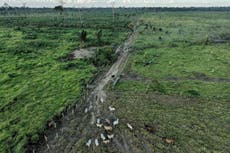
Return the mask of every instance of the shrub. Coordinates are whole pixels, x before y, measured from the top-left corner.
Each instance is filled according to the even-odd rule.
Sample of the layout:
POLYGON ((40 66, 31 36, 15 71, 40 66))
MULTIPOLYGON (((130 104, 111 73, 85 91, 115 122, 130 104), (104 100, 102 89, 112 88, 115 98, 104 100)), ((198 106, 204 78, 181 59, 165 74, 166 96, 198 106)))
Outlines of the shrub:
POLYGON ((33 39, 37 39, 37 33, 36 32, 32 32, 30 33, 25 36, 24 35, 24 39, 31 39, 29 40, 33 39))
POLYGON ((96 35, 97 41, 100 45, 101 41, 102 33, 102 30, 98 30, 100 31, 97 31, 96 35))
POLYGON ((95 54, 95 57, 90 59, 95 66, 105 66, 110 64, 114 62, 117 58, 117 56, 115 52, 112 48, 104 48, 102 49, 98 49, 95 54))
POLYGON ((188 90, 187 93, 192 96, 200 96, 200 93, 198 91, 194 90, 188 90))
POLYGON ((80 40, 84 42, 87 40, 87 32, 85 30, 81 30, 83 31, 80 33, 80 40))

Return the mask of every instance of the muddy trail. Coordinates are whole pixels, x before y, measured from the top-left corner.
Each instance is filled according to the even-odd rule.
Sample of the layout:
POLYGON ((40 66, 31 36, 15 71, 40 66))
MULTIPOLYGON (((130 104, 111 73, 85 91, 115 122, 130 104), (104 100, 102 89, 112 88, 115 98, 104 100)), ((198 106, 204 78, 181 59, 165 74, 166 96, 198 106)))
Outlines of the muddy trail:
POLYGON ((133 33, 129 37, 125 42, 116 49, 116 53, 118 54, 118 58, 116 62, 112 65, 110 69, 106 72, 97 78, 91 86, 93 86, 92 89, 88 90, 83 99, 74 107, 70 107, 65 114, 62 114, 62 118, 59 122, 57 121, 50 123, 51 128, 46 131, 41 141, 38 145, 34 146, 29 146, 28 152, 45 153, 64 153, 87 152, 131 152, 129 147, 129 143, 122 134, 119 130, 118 123, 119 125, 119 119, 116 118, 115 112, 115 108, 111 107, 109 108, 105 108, 106 104, 106 96, 107 98, 105 87, 112 83, 117 81, 127 62, 133 41, 137 34, 137 28, 138 24, 135 24, 133 33), (117 129, 118 135, 114 133, 114 129, 118 128, 117 129))

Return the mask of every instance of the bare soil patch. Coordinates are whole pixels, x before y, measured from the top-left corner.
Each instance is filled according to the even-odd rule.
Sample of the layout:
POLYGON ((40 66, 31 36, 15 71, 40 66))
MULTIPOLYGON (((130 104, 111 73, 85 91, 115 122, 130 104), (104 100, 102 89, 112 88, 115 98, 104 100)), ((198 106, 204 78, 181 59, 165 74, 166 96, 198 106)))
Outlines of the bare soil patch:
POLYGON ((77 49, 72 53, 71 54, 73 57, 73 59, 81 59, 88 58, 92 57, 94 53, 97 48, 95 47, 92 47, 88 48, 77 49))

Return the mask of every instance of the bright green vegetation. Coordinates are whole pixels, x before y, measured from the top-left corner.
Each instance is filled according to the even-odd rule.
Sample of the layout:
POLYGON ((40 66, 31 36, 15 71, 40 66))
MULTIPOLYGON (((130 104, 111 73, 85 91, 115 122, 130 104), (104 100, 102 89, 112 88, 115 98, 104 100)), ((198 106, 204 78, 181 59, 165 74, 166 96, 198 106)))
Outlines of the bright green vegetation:
POLYGON ((196 45, 198 46, 178 47, 172 48, 168 47, 156 49, 147 49, 143 52, 139 52, 135 57, 133 66, 135 71, 138 71, 146 77, 153 77, 157 79, 164 79, 171 77, 175 77, 183 79, 190 77, 194 77, 200 73, 205 73, 206 77, 219 78, 227 78, 230 76, 230 72, 225 70, 229 68, 230 62, 230 54, 228 45, 212 45, 206 46, 196 45), (147 63, 153 59, 153 63, 143 68, 143 64, 147 63), (178 60, 173 60, 175 58, 178 60), (199 54, 196 53, 199 52, 199 54))
MULTIPOLYGON (((87 12, 82 11, 83 22, 79 22, 79 14, 75 12, 64 13, 62 17, 57 13, 22 14, 17 16, 1 16, 0 19, 0 108, 0 152, 16 152, 21 153, 25 151, 25 146, 28 142, 33 143, 38 141, 40 135, 46 127, 46 123, 54 117, 59 115, 68 105, 74 105, 81 95, 85 84, 94 77, 99 67, 95 67, 93 63, 88 60, 82 60, 78 59, 72 60, 61 60, 80 46, 89 47, 91 46, 96 47, 105 46, 111 50, 117 45, 121 43, 127 36, 128 32, 127 25, 130 22, 121 15, 119 19, 112 25, 112 14, 108 11, 98 11, 96 10, 87 12), (84 29, 87 33, 87 41, 82 44, 79 37, 79 33, 84 29), (100 46, 99 45, 95 34, 100 28, 103 33, 101 40, 100 46)), ((106 61, 104 65, 109 63, 106 61)))
MULTIPOLYGON (((230 18, 229 13, 223 12, 167 12, 163 13, 147 13, 142 16, 142 22, 139 29, 140 33, 134 45, 134 51, 129 60, 126 70, 125 75, 116 86, 112 94, 121 96, 116 100, 114 99, 113 105, 118 108, 119 117, 125 122, 130 122, 136 129, 135 133, 141 133, 143 142, 154 152, 221 152, 225 153, 229 152, 230 134, 229 130, 230 114, 229 112, 230 104, 230 35, 229 31, 230 25, 230 18), (151 133, 145 128, 145 124, 152 127, 156 132, 151 133), (175 140, 173 144, 168 144, 163 140, 166 138, 175 140)), ((134 135, 131 132, 129 136, 135 143, 140 143, 134 135)), ((144 151, 137 147, 133 148, 142 152, 144 151)))

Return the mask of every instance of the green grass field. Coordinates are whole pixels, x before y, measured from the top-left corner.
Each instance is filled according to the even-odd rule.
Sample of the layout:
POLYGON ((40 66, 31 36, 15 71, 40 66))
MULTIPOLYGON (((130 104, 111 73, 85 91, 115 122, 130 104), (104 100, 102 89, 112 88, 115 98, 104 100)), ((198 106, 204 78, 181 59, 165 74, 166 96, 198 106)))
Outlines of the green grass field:
POLYGON ((170 13, 148 14, 142 17, 143 25, 148 24, 154 27, 157 30, 149 30, 145 28, 145 26, 140 27, 140 34, 134 45, 135 52, 130 59, 129 64, 129 73, 140 75, 148 80, 148 78, 157 80, 161 84, 164 89, 164 92, 170 93, 185 94, 189 90, 197 90, 196 92, 202 97, 230 98, 229 87, 229 78, 230 74, 229 69, 230 65, 229 38, 221 38, 222 35, 227 35, 228 33, 229 25, 228 18, 225 13, 216 13, 214 12, 210 13, 205 12, 201 13, 170 13), (225 43, 215 43, 213 39, 227 39, 225 43), (219 14, 218 21, 213 25, 213 20, 219 14), (158 31, 161 27, 162 31, 158 31))
POLYGON ((75 12, 67 12, 61 16, 57 13, 48 13, 22 14, 10 16, 0 16, 0 95, 0 152, 16 152, 20 153, 24 152, 25 146, 28 142, 33 143, 38 141, 41 134, 46 127, 46 123, 55 116, 59 116, 62 111, 69 105, 74 105, 82 94, 83 88, 88 81, 94 77, 96 73, 100 68, 95 66, 88 60, 82 60, 78 59, 72 60, 60 60, 81 46, 86 47, 96 47, 107 46, 112 49, 126 38, 129 31, 128 32, 126 25, 130 22, 121 16, 116 22, 114 28, 112 22, 112 15, 107 12, 92 11, 88 12, 82 12, 83 24, 79 20, 79 14, 75 12), (84 29, 88 34, 86 43, 82 44, 79 38, 79 33, 84 29), (102 42, 98 45, 95 33, 100 29, 103 31, 102 42))
MULTIPOLYGON (((145 152, 137 146, 141 146, 141 140, 153 152, 216 152, 226 153, 229 152, 230 135, 229 130, 230 115, 229 111, 230 105, 230 48, 229 30, 230 26, 230 18, 228 13, 220 12, 166 12, 162 13, 147 13, 141 17, 142 24, 139 28, 140 33, 135 42, 133 52, 130 58, 123 76, 120 81, 111 92, 111 104, 118 109, 119 117, 125 123, 129 122, 134 128, 135 132, 127 132, 136 152, 145 152), (166 142, 166 140, 173 140, 173 143, 166 142)), ((128 127, 123 127, 124 131, 128 127)))

